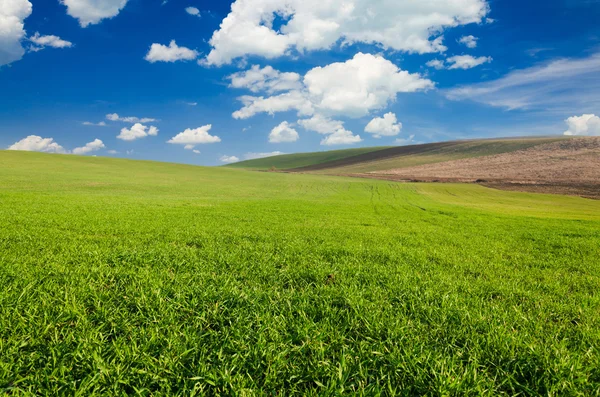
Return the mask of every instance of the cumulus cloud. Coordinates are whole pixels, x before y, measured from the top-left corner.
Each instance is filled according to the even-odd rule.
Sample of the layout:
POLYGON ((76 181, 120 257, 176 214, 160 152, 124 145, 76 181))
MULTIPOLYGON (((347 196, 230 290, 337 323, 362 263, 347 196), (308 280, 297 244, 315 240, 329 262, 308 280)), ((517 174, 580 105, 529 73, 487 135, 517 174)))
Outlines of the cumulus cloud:
POLYGON ((244 159, 247 160, 251 160, 255 159, 271 157, 285 154, 285 153, 278 151, 273 151, 275 152, 259 153, 252 152, 244 154, 244 159))
POLYGON ((235 156, 230 156, 224 155, 220 157, 220 161, 224 163, 232 163, 239 162, 240 160, 239 158, 235 156))
POLYGON ((280 94, 276 96, 266 97, 244 96, 237 98, 243 103, 244 107, 239 110, 234 112, 232 116, 236 119, 247 119, 259 113, 267 113, 272 115, 278 112, 283 112, 291 110, 296 110, 301 115, 305 116, 312 115, 314 111, 312 104, 305 94, 305 93, 297 91, 291 91, 291 92, 280 94))
POLYGON ((581 116, 576 116, 570 117, 565 121, 568 126, 568 130, 564 132, 564 135, 600 136, 600 117, 593 114, 585 114, 581 116))
POLYGON ((140 123, 136 123, 129 129, 125 128, 121 129, 121 131, 117 138, 126 141, 131 141, 135 140, 149 136, 154 136, 158 135, 159 129, 153 126, 146 126, 140 123))
POLYGON ((239 98, 245 106, 233 114, 234 118, 245 119, 262 112, 272 114, 285 111, 297 110, 300 116, 310 116, 317 112, 329 116, 335 115, 351 117, 359 117, 367 115, 371 111, 383 108, 396 99, 397 94, 424 91, 434 87, 434 83, 418 74, 411 74, 400 69, 395 65, 381 56, 368 54, 358 53, 350 60, 312 69, 303 78, 303 90, 291 90, 285 93, 269 97, 262 97, 244 96, 239 98))
POLYGON ((548 62, 528 68, 514 71, 496 80, 458 87, 446 91, 446 95, 449 99, 458 100, 470 100, 511 110, 516 109, 541 109, 558 112, 562 114, 576 114, 580 112, 587 112, 591 113, 600 106, 600 52, 587 57, 579 59, 561 59, 548 62))
POLYGON ((391 112, 384 115, 383 118, 374 118, 365 128, 365 132, 373 134, 374 138, 380 138, 383 136, 395 136, 399 134, 402 128, 402 123, 398 122, 397 117, 394 113, 391 112))
POLYGON ((196 59, 199 55, 197 51, 184 47, 179 47, 173 39, 168 46, 156 43, 152 44, 149 51, 144 59, 151 63, 160 62, 166 62, 187 61, 196 59))
POLYGON ((94 141, 88 143, 84 146, 73 149, 73 154, 80 155, 86 154, 95 151, 105 148, 105 147, 104 143, 100 140, 99 139, 95 139, 94 141))
POLYGON ((26 33, 24 29, 24 20, 29 17, 32 11, 32 4, 27 0, 2 0, 0 3, 0 66, 12 63, 21 59, 25 52, 21 44, 22 39, 25 37, 26 33))
POLYGON ((447 58, 447 62, 451 65, 447 69, 462 69, 464 70, 473 68, 479 66, 483 64, 492 62, 493 58, 484 56, 480 57, 474 57, 470 55, 461 55, 459 56, 455 56, 447 58))
POLYGON ((158 120, 153 118, 149 118, 127 117, 122 117, 117 114, 118 113, 114 113, 112 114, 108 114, 106 115, 106 119, 112 121, 119 121, 129 123, 144 123, 157 122, 158 120))
POLYGON ((38 46, 37 49, 41 49, 46 47, 59 48, 69 48, 73 46, 71 42, 64 40, 57 36, 53 35, 47 35, 41 36, 37 31, 34 36, 28 37, 30 41, 38 46))
POLYGON ((433 59, 435 60, 428 61, 426 64, 426 66, 431 67, 435 69, 440 70, 445 68, 445 64, 444 61, 437 59, 433 59))
POLYGON ((209 132, 213 126, 209 124, 195 129, 187 129, 173 137, 167 142, 173 144, 178 144, 187 146, 190 145, 205 144, 222 142, 218 136, 213 136, 209 134, 209 132))
POLYGON ((297 123, 306 129, 317 132, 321 134, 330 134, 336 131, 344 128, 344 122, 337 120, 333 120, 327 117, 317 114, 312 117, 313 118, 300 120, 297 123))
POLYGON ((297 131, 286 121, 284 121, 272 130, 269 136, 269 143, 282 143, 295 142, 299 139, 299 135, 297 131))
POLYGON ((471 0, 449 1, 435 0, 401 1, 345 0, 236 0, 231 7, 231 11, 210 39, 211 51, 205 60, 206 64, 219 65, 231 63, 236 58, 254 55, 271 58, 289 54, 293 50, 300 51, 328 49, 340 42, 344 44, 359 43, 375 44, 385 48, 419 54, 446 51, 441 34, 444 29, 483 21, 489 10, 486 0, 471 0), (282 26, 275 26, 275 17, 283 21, 282 26))
POLYGON ((82 27, 86 27, 91 24, 97 24, 104 19, 115 17, 125 6, 128 0, 60 0, 67 8, 67 14, 77 19, 82 27))
POLYGON ((321 141, 321 145, 329 146, 338 145, 347 145, 357 143, 362 141, 362 138, 358 135, 354 135, 351 131, 341 128, 326 137, 321 141))
POLYGON ((198 150, 195 149, 191 151, 196 154, 200 154, 202 153, 198 150))
POLYGON ((472 35, 467 35, 469 36, 463 36, 457 41, 461 44, 462 44, 471 49, 473 49, 477 47, 478 38, 472 35))
POLYGON ((190 16, 191 15, 199 17, 201 16, 200 13, 199 9, 195 7, 188 7, 186 9, 185 7, 186 14, 187 12, 190 16))
POLYGON ((53 138, 43 138, 39 136, 35 135, 31 135, 15 143, 8 148, 8 150, 33 151, 39 152, 54 153, 68 153, 62 146, 55 142, 53 138))
POLYGON ((261 69, 259 65, 253 65, 250 70, 235 73, 228 77, 231 81, 230 87, 237 88, 245 88, 255 93, 263 91, 271 94, 277 91, 282 91, 297 90, 303 88, 300 81, 301 77, 298 73, 283 73, 276 70, 269 65, 261 69))

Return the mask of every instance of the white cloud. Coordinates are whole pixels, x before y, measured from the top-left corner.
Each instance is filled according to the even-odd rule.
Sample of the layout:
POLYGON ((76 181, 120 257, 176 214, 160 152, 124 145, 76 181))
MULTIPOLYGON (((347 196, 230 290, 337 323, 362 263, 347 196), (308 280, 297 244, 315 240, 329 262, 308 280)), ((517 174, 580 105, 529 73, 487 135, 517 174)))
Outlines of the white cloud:
POLYGON ((55 142, 54 142, 53 138, 44 138, 35 135, 31 135, 23 139, 8 147, 8 150, 33 151, 39 152, 54 153, 68 153, 62 146, 55 142))
POLYGON ((269 136, 269 143, 281 143, 296 142, 299 138, 299 134, 286 120, 279 125, 274 128, 271 132, 269 136))
POLYGON ((178 134, 166 142, 173 144, 179 144, 187 146, 190 145, 205 144, 221 142, 221 139, 217 136, 213 136, 209 134, 209 132, 213 126, 209 124, 195 129, 189 129, 189 128, 178 134))
POLYGON ((192 149, 193 153, 197 154, 201 154, 202 153, 198 150, 194 149, 193 151, 192 149))
POLYGON ((352 132, 342 128, 329 135, 321 141, 321 145, 329 146, 336 145, 347 145, 357 143, 362 141, 362 138, 358 135, 353 135, 352 132))
POLYGON ((80 147, 73 149, 73 154, 80 155, 86 154, 95 151, 96 151, 106 147, 105 146, 101 140, 97 139, 94 140, 94 141, 87 143, 84 147, 80 147))
POLYGON ((285 154, 285 153, 278 151, 273 151, 275 152, 261 153, 257 153, 253 152, 247 153, 244 155, 244 159, 247 160, 251 160, 255 159, 271 157, 285 154))
POLYGON ((58 48, 68 48, 74 46, 71 42, 64 40, 57 36, 51 35, 40 36, 40 35, 37 31, 34 36, 28 37, 30 41, 39 46, 39 48, 49 47, 58 48))
POLYGON ((344 123, 341 121, 331 119, 318 114, 317 114, 312 117, 313 118, 300 120, 297 122, 306 129, 317 132, 321 134, 330 134, 344 128, 344 123))
POLYGON ((151 63, 160 62, 166 62, 187 61, 196 59, 199 55, 197 51, 184 47, 179 47, 173 39, 168 46, 156 43, 152 44, 149 51, 144 59, 151 63))
POLYGON ((188 144, 184 146, 184 149, 187 150, 192 150, 196 147, 194 146, 196 145, 188 144))
POLYGON ((108 114, 106 115, 106 119, 112 121, 119 121, 129 123, 144 123, 157 122, 158 120, 153 118, 149 118, 127 117, 122 117, 117 114, 118 113, 114 113, 112 114, 108 114))
POLYGON ((564 121, 568 124, 568 130, 564 132, 564 135, 572 135, 595 136, 600 136, 600 117, 593 114, 585 114, 581 116, 573 116, 564 121))
POLYGON ((423 78, 418 74, 411 74, 400 69, 391 62, 380 56, 368 54, 358 53, 350 60, 312 69, 303 77, 304 89, 291 91, 266 98, 262 97, 244 96, 239 98, 244 104, 243 108, 233 113, 233 117, 237 119, 245 119, 262 112, 272 114, 292 110, 297 110, 300 116, 310 116, 317 112, 328 116, 335 115, 351 117, 359 117, 367 115, 370 111, 382 109, 395 100, 398 93, 407 93, 427 90, 434 87, 434 82, 423 78))
POLYGON ((359 0, 237 0, 232 4, 230 13, 221 23, 219 30, 215 31, 210 41, 212 50, 205 60, 207 64, 218 65, 227 64, 236 58, 255 55, 271 58, 289 54, 294 49, 299 51, 327 49, 340 42, 344 44, 359 43, 375 44, 385 48, 419 54, 444 51, 441 34, 444 29, 482 21, 490 9, 485 0, 452 0, 386 1, 359 0), (284 21, 282 26, 273 26, 276 16, 284 21))
POLYGON ((395 144, 402 146, 416 144, 415 140, 414 142, 415 135, 411 135, 407 138, 398 138, 395 140, 395 144))
POLYGON ((199 17, 201 16, 200 13, 199 9, 195 7, 188 7, 184 10, 190 15, 191 15, 199 17))
POLYGON ((541 109, 558 112, 562 114, 585 112, 591 113, 600 106, 600 52, 586 58, 576 59, 562 59, 556 60, 525 69, 513 71, 501 78, 487 82, 459 87, 446 91, 447 98, 455 100, 462 100, 467 99, 494 106, 510 109, 541 109))
POLYGON ((108 150, 107 153, 110 154, 118 154, 118 151, 114 150, 108 150))
POLYGON ((125 128, 121 129, 121 133, 116 138, 127 141, 131 141, 149 136, 154 136, 158 135, 159 129, 153 126, 149 126, 149 127, 139 123, 135 123, 130 129, 125 128))
POLYGON ((434 68, 438 70, 444 69, 445 68, 445 64, 444 61, 436 59, 435 59, 426 63, 426 66, 434 68))
POLYGON ((402 123, 398 122, 396 115, 392 112, 385 114, 383 118, 375 118, 369 122, 364 131, 373 134, 375 138, 380 138, 383 136, 395 136, 399 134, 402 128, 402 123))
POLYGON ((474 57, 470 55, 461 55, 459 56, 455 56, 447 58, 447 62, 451 65, 447 69, 462 69, 464 70, 473 68, 479 66, 483 64, 492 62, 493 58, 484 56, 480 57, 474 57))
POLYGON ((269 65, 261 69, 259 65, 254 65, 249 70, 233 74, 228 77, 231 81, 230 87, 237 88, 245 88, 255 93, 265 91, 271 94, 278 91, 282 91, 297 90, 303 88, 300 80, 301 76, 296 73, 283 73, 276 70, 269 65))
POLYGON ((60 0, 67 8, 67 14, 77 19, 82 27, 86 27, 91 24, 98 24, 101 20, 114 17, 124 8, 128 0, 60 0))
POLYGON ((231 115, 236 119, 247 119, 259 113, 267 113, 272 115, 278 112, 283 112, 291 110, 297 110, 300 115, 312 115, 314 112, 312 105, 304 93, 297 91, 293 91, 275 96, 264 98, 266 97, 243 96, 238 98, 245 106, 241 109, 235 112, 231 115))
POLYGON ((472 35, 467 35, 469 36, 463 36, 457 41, 461 44, 462 44, 471 49, 473 49, 477 47, 478 38, 472 35))
POLYGON ((104 121, 98 122, 100 123, 96 123, 85 121, 87 122, 83 122, 82 125, 87 126, 99 126, 103 127, 107 125, 104 121))
POLYGON ((32 4, 27 0, 0 0, 0 66, 12 63, 21 59, 25 52, 21 44, 21 40, 25 37, 26 33, 24 29, 24 20, 32 13, 32 4))
POLYGON ((232 156, 222 155, 219 160, 224 163, 232 163, 239 162, 240 160, 239 158, 235 156, 232 156))

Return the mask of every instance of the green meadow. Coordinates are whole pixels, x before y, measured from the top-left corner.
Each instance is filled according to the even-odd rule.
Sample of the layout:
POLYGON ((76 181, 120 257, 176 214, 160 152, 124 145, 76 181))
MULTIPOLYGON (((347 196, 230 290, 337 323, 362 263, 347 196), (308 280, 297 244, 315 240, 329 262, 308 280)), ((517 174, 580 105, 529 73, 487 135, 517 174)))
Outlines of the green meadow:
POLYGON ((475 185, 407 184, 314 175, 271 173, 101 158, 0 151, 0 395, 226 395, 247 396, 430 395, 434 396, 497 395, 600 396, 600 201, 571 197, 498 191, 475 185))

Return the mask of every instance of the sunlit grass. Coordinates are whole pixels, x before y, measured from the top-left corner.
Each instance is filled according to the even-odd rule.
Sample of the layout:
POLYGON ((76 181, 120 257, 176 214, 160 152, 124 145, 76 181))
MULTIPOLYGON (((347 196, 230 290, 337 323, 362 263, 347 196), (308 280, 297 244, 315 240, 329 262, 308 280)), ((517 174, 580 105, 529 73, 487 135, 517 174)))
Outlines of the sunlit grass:
POLYGON ((354 395, 597 395, 600 391, 600 276, 600 202, 571 197, 504 192, 477 186, 391 183, 383 181, 241 171, 99 158, 0 152, 0 392, 11 394, 79 395, 354 395))

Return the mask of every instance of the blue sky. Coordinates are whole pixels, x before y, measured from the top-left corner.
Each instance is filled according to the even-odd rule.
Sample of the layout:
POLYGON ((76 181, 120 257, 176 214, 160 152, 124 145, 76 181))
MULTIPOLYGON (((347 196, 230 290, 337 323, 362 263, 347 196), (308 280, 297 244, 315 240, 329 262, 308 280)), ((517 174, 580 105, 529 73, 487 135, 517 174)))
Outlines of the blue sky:
POLYGON ((527 135, 600 135, 600 0, 499 1, 465 0, 376 1, 372 0, 238 0, 234 2, 195 0, 0 0, 0 148, 22 149, 214 165, 273 152, 290 153, 459 139, 527 135))

